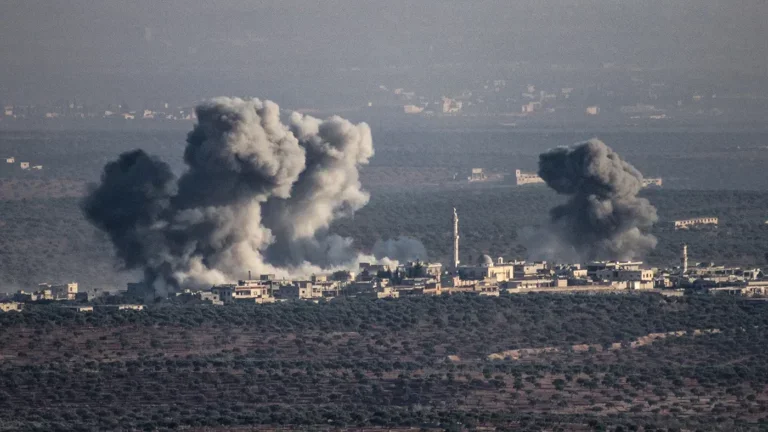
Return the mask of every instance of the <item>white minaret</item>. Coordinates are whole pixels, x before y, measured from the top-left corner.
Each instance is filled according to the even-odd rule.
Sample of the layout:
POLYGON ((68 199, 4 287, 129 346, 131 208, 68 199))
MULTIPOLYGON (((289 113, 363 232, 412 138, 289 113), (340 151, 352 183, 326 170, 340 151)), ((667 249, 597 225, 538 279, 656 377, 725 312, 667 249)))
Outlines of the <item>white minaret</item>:
POLYGON ((454 252, 453 265, 454 269, 458 269, 460 263, 459 256, 459 233, 458 226, 459 220, 456 209, 455 207, 453 210, 453 228, 454 248, 454 252))
POLYGON ((688 255, 687 244, 683 244, 683 248, 681 260, 681 264, 682 274, 686 274, 688 269, 688 255))

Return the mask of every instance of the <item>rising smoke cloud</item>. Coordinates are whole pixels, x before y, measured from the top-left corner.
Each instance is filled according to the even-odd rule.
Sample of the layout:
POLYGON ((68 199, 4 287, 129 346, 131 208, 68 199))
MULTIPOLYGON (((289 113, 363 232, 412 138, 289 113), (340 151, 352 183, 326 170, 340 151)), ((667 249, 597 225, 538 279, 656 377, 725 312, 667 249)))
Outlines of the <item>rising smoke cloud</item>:
POLYGON ((568 196, 567 202, 550 210, 550 233, 541 239, 541 249, 552 258, 590 260, 601 259, 622 260, 639 258, 654 248, 657 242, 655 237, 645 232, 658 220, 656 210, 646 199, 636 196, 642 188, 642 174, 601 141, 594 139, 573 146, 556 148, 539 156, 539 174, 550 188, 560 194, 568 196))
POLYGON ((377 260, 391 259, 402 262, 405 261, 427 260, 427 252, 423 244, 419 241, 415 239, 406 237, 401 237, 393 239, 377 241, 374 245, 372 253, 377 260))
POLYGON ((278 105, 270 101, 217 98, 196 107, 198 122, 188 136, 184 159, 188 168, 177 180, 167 164, 138 150, 125 153, 105 166, 100 184, 92 189, 81 204, 84 214, 94 225, 108 234, 125 269, 143 269, 147 281, 160 291, 177 288, 181 285, 200 286, 229 282, 249 270, 286 277, 352 266, 363 257, 353 247, 352 240, 327 233, 331 223, 337 218, 350 215, 367 204, 370 195, 361 188, 359 170, 374 154, 370 128, 364 123, 354 124, 337 116, 322 120, 296 113, 291 114, 287 125, 282 123, 278 105))

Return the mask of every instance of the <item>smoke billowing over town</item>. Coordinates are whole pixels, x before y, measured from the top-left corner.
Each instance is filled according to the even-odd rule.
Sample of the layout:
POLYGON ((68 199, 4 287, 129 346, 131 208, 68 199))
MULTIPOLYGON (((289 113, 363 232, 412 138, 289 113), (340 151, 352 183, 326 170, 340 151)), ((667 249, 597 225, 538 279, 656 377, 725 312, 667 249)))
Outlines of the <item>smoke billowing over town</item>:
MULTIPOLYGON (((182 285, 199 286, 228 282, 249 271, 282 275, 303 274, 355 265, 361 257, 351 239, 329 234, 329 226, 337 218, 350 215, 368 203, 369 194, 361 188, 358 169, 369 161, 374 152, 370 128, 365 123, 355 124, 339 117, 321 120, 294 112, 289 117, 287 124, 282 123, 278 105, 270 101, 217 98, 196 107, 198 122, 188 136, 184 159, 188 169, 177 179, 167 164, 140 150, 127 152, 105 166, 101 182, 81 203, 88 220, 108 234, 124 269, 143 269, 146 281, 161 291, 182 285)), ((378 259, 405 259, 424 258, 424 246, 412 239, 398 239, 376 245, 374 249, 378 259)))
POLYGON ((655 207, 646 199, 637 196, 643 185, 643 175, 600 140, 593 139, 570 147, 560 147, 541 154, 539 158, 539 174, 549 187, 558 193, 569 197, 566 202, 551 209, 549 231, 544 237, 543 245, 551 257, 579 258, 583 260, 604 259, 622 260, 642 257, 656 246, 656 238, 646 232, 658 219, 655 207))
POLYGON ((768 0, 231 0, 93 1, 0 0, 0 432, 17 431, 282 431, 367 432, 550 431, 768 431, 768 91, 768 0))

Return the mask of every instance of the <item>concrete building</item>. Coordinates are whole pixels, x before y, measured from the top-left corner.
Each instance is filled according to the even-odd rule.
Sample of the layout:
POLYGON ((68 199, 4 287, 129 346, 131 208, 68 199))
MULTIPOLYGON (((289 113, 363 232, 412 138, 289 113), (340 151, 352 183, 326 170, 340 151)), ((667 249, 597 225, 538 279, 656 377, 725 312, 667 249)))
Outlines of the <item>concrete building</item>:
POLYGON ((213 305, 223 305, 223 303, 217 294, 213 292, 207 291, 199 291, 193 295, 202 302, 209 303, 213 305))
POLYGON ((343 287, 342 292, 344 295, 353 296, 370 296, 375 294, 373 293, 384 292, 389 292, 385 289, 390 286, 388 279, 373 278, 369 280, 358 280, 350 283, 343 287))
POLYGON ((571 281, 580 280, 586 280, 588 276, 587 270, 586 268, 582 268, 580 264, 560 264, 562 265, 557 265, 552 269, 554 276, 560 278, 567 279, 571 281))
POLYGON ((644 178, 642 182, 643 187, 649 187, 653 186, 658 187, 662 187, 663 183, 663 179, 661 178, 644 178))
POLYGON ((470 284, 466 284, 443 289, 443 293, 448 295, 457 294, 465 294, 483 296, 489 296, 498 297, 500 293, 499 285, 491 281, 474 281, 470 284))
POLYGON ((436 295, 440 295, 442 292, 442 285, 440 279, 435 278, 431 277, 418 277, 414 278, 405 278, 400 281, 399 286, 410 287, 415 288, 419 288, 424 290, 423 294, 436 295))
POLYGON ((523 185, 530 184, 545 183, 541 177, 536 174, 530 173, 524 173, 520 170, 518 168, 515 172, 516 180, 516 185, 523 185))
POLYGON ((468 182, 486 181, 488 178, 485 173, 484 174, 483 168, 473 168, 472 167, 471 174, 468 178, 468 182))
POLYGON ((546 288, 566 288, 569 282, 565 279, 558 278, 552 279, 526 278, 524 279, 513 279, 505 282, 500 286, 506 291, 517 291, 529 289, 546 288))
POLYGON ((418 114, 422 112, 426 108, 411 104, 409 105, 404 105, 403 108, 405 114, 418 114))
POLYGON ((217 293, 211 291, 197 290, 191 290, 187 289, 182 292, 176 294, 176 299, 183 303, 193 303, 197 302, 210 304, 213 305, 223 305, 223 303, 220 299, 217 293))
POLYGON ((24 305, 23 303, 12 301, 14 302, 4 302, 0 303, 0 311, 5 312, 19 312, 23 310, 24 305))
POLYGON ((763 279, 765 275, 761 269, 755 268, 746 270, 739 267, 728 267, 712 264, 714 263, 697 263, 695 266, 689 267, 686 276, 687 281, 694 280, 693 285, 702 287, 707 286, 715 286, 725 284, 729 284, 746 283, 750 281, 758 281, 763 279))
POLYGON ((76 300, 78 293, 78 283, 74 282, 70 283, 50 286, 53 292, 54 298, 58 300, 76 300))
POLYGON ((528 103, 523 105, 522 104, 521 111, 523 114, 527 114, 532 113, 536 111, 541 110, 542 106, 542 105, 541 101, 533 101, 528 103))
POLYGON ((331 281, 327 280, 327 276, 321 275, 312 276, 310 280, 295 281, 291 281, 280 285, 275 293, 275 297, 287 300, 291 299, 314 300, 325 298, 334 298, 339 296, 341 292, 341 284, 337 281, 331 281))
POLYGON ((624 114, 649 114, 654 113, 663 112, 663 110, 659 109, 652 105, 638 103, 631 106, 624 106, 620 107, 620 112, 624 114))
POLYGON ((768 296, 768 281, 753 281, 743 285, 739 285, 719 287, 711 287, 706 290, 708 293, 718 295, 725 295, 749 297, 764 297, 768 296))
POLYGON ((478 281, 481 280, 493 280, 497 282, 503 282, 513 278, 515 266, 515 263, 502 263, 494 263, 493 259, 488 255, 484 255, 479 258, 477 265, 460 266, 458 270, 458 274, 461 279, 478 281))
POLYGON ((627 269, 608 268, 597 271, 596 280, 599 281, 608 282, 613 284, 617 283, 621 285, 626 284, 627 289, 635 289, 639 290, 654 289, 654 274, 653 270, 643 269, 627 269))
POLYGON ((546 261, 539 261, 530 263, 526 262, 516 262, 512 263, 514 266, 513 279, 521 279, 530 277, 541 276, 552 276, 545 273, 550 269, 546 261))
POLYGON ((113 304, 109 305, 97 305, 96 307, 97 309, 115 311, 128 310, 141 311, 145 309, 144 305, 138 304, 113 304))
POLYGON ((277 298, 286 300, 299 299, 305 300, 321 298, 322 294, 319 290, 315 290, 311 281, 294 281, 294 282, 280 286, 278 290, 275 294, 277 298))
POLYGON ((644 263, 641 261, 594 261, 586 265, 587 273, 588 277, 596 281, 598 271, 609 269, 612 270, 639 270, 644 263))
POLYGON ((588 276, 587 269, 572 269, 568 275, 569 279, 587 279, 588 276))
POLYGON ((235 284, 228 284, 216 285, 211 288, 211 292, 215 293, 224 304, 239 303, 273 303, 275 300, 271 293, 272 287, 271 280, 240 280, 235 284))
POLYGON ((689 227, 701 225, 718 225, 719 221, 717 217, 700 217, 696 218, 681 220, 676 220, 674 223, 674 227, 676 230, 681 229, 688 229, 689 227))
POLYGON ((378 299, 391 298, 399 298, 401 293, 400 287, 392 286, 384 286, 374 290, 362 292, 357 295, 360 297, 370 297, 378 299))
POLYGON ((75 311, 76 312, 93 312, 94 310, 94 306, 90 305, 67 305, 69 306, 64 306, 64 308, 75 311))
POLYGON ((506 289, 505 292, 511 294, 540 293, 551 293, 563 294, 586 293, 590 294, 605 293, 617 293, 628 292, 626 284, 610 283, 611 284, 599 283, 592 283, 586 285, 561 287, 555 286, 548 286, 521 288, 514 288, 506 289))
POLYGON ((75 281, 70 283, 54 285, 47 283, 42 283, 38 285, 37 292, 33 293, 32 300, 58 300, 56 301, 68 300, 72 301, 78 299, 78 285, 75 281))
POLYGON ((555 272, 549 266, 546 261, 534 262, 516 261, 506 262, 500 256, 495 263, 488 255, 481 256, 476 265, 459 266, 458 274, 461 279, 467 281, 491 281, 494 283, 502 283, 513 279, 536 278, 552 278, 555 272))
POLYGON ((394 269, 390 265, 386 264, 374 264, 362 262, 358 264, 359 273, 358 274, 358 278, 371 278, 376 277, 379 272, 392 272, 394 269))
POLYGON ((413 261, 400 265, 397 270, 408 277, 415 277, 413 278, 424 277, 439 278, 442 273, 442 263, 427 263, 419 261, 413 261))
POLYGON ((455 114, 460 112, 463 106, 463 102, 451 98, 443 97, 442 100, 442 113, 447 114, 455 114))

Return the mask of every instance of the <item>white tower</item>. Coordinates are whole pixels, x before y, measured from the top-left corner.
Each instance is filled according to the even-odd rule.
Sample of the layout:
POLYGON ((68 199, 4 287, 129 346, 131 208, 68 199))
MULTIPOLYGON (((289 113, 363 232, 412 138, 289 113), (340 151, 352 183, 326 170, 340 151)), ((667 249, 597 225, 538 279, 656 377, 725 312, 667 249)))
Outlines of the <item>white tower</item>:
POLYGON ((681 264, 682 274, 686 274, 688 269, 688 255, 687 244, 683 244, 683 248, 681 260, 681 264))
POLYGON ((453 210, 453 229, 454 247, 453 268, 458 269, 460 263, 459 256, 459 233, 458 226, 459 220, 456 209, 455 207, 453 210))

